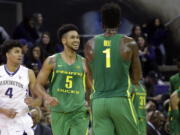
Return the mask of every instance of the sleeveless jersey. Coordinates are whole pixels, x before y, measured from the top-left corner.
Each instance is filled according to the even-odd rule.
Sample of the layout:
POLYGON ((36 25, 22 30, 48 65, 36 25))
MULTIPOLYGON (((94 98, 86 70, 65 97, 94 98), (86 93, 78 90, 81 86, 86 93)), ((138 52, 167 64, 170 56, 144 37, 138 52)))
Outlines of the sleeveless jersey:
POLYGON ((135 90, 134 92, 135 92, 133 96, 132 94, 133 99, 133 103, 136 111, 137 113, 138 118, 146 118, 146 112, 145 108, 146 102, 146 92, 144 88, 140 83, 139 86, 140 87, 137 87, 133 86, 135 90))
POLYGON ((57 53, 59 54, 55 54, 56 60, 56 66, 52 74, 52 76, 50 86, 50 95, 57 98, 59 101, 61 103, 54 107, 51 107, 51 110, 55 112, 59 112, 66 113, 74 111, 83 106, 84 106, 85 102, 85 73, 83 69, 83 59, 81 56, 77 55, 76 56, 76 60, 73 64, 69 65, 62 59, 61 54, 62 53, 57 53))
POLYGON ((94 56, 91 62, 90 63, 90 69, 91 69, 94 81, 94 91, 93 98, 113 97, 124 96, 130 96, 129 92, 131 84, 130 80, 129 75, 130 62, 123 59, 123 58, 120 54, 121 38, 122 40, 123 35, 117 34, 115 35, 110 37, 106 37, 103 35, 99 35, 95 37, 95 45, 93 51, 93 56, 94 56))
MULTIPOLYGON (((15 72, 11 73, 8 71, 5 65, 1 65, 3 66, 0 66, 0 107, 7 109, 14 109, 14 110, 19 113, 16 115, 28 112, 28 107, 24 100, 26 97, 28 93, 29 77, 28 72, 28 68, 24 67, 25 66, 20 66, 15 72)), ((3 118, 2 114, 0 114, 0 118, 2 116, 3 118)))
POLYGON ((170 93, 173 93, 175 90, 180 89, 180 73, 177 73, 171 77, 170 80, 171 88, 170 93))

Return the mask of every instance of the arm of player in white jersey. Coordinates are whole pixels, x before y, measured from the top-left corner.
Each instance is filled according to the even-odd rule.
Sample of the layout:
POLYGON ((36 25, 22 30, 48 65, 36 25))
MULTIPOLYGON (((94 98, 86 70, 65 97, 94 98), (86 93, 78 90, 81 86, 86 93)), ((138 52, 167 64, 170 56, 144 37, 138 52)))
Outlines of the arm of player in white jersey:
POLYGON ((36 94, 35 93, 35 89, 34 88, 36 79, 35 75, 33 71, 29 69, 28 71, 29 79, 29 88, 33 96, 34 97, 26 97, 25 99, 25 103, 29 106, 33 107, 40 106, 42 103, 42 97, 40 95, 36 94))

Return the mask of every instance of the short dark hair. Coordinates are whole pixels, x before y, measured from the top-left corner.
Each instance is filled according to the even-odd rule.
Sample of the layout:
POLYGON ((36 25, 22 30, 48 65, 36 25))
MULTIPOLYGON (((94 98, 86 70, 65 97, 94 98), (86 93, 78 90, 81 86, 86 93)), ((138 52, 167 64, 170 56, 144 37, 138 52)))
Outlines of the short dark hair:
POLYGON ((102 23, 103 24, 105 28, 117 28, 119 25, 120 24, 121 10, 118 4, 111 2, 112 3, 107 3, 104 5, 103 6, 101 9, 101 13, 102 23))
POLYGON ((77 26, 73 24, 65 24, 63 25, 59 28, 57 33, 60 44, 61 42, 62 36, 66 33, 70 31, 73 31, 74 30, 78 32, 79 34, 79 30, 77 26))
POLYGON ((22 47, 22 46, 18 40, 8 40, 4 42, 2 48, 3 53, 4 55, 10 50, 15 47, 23 48, 22 47))

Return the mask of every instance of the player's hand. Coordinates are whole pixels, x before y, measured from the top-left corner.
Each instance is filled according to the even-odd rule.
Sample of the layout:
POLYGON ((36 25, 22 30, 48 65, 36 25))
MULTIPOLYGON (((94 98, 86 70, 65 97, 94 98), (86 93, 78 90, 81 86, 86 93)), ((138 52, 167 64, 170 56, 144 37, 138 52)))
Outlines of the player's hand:
POLYGON ((41 99, 38 98, 26 97, 24 101, 28 106, 35 107, 40 106, 42 102, 41 99))
POLYGON ((5 116, 7 116, 7 117, 12 119, 15 118, 15 117, 17 113, 14 109, 3 109, 3 111, 2 111, 5 116))
POLYGON ((54 97, 52 97, 48 95, 48 96, 45 97, 45 101, 47 105, 54 106, 58 105, 59 103, 58 99, 54 97))

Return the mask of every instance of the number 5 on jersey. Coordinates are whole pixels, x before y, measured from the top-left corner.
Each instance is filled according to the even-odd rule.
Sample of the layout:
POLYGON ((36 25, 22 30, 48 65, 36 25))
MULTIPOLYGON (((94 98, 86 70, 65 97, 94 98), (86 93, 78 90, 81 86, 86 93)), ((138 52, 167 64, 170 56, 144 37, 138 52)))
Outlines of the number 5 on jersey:
POLYGON ((73 80, 73 76, 67 76, 66 78, 66 82, 65 87, 69 89, 72 88, 73 83, 72 78, 73 80))
POLYGON ((12 98, 13 94, 13 88, 8 88, 5 93, 5 95, 9 96, 9 98, 12 98))

